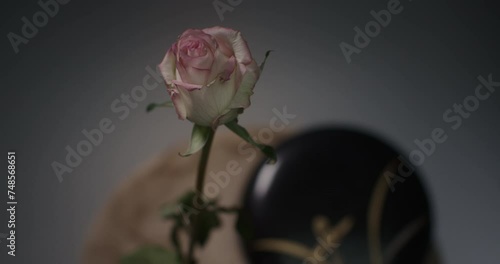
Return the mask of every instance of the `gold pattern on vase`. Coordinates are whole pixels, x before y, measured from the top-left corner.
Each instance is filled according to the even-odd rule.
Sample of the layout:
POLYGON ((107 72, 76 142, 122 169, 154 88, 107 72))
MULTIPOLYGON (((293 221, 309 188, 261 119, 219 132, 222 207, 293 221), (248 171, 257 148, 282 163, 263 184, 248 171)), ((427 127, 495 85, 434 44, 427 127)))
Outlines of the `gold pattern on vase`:
POLYGON ((405 226, 399 232, 391 241, 387 246, 385 250, 382 249, 381 236, 380 237, 384 205, 386 203, 389 187, 385 177, 386 172, 387 173, 397 174, 397 168, 401 165, 401 161, 399 159, 395 158, 385 166, 380 175, 373 190, 368 209, 367 216, 368 244, 369 244, 370 262, 372 264, 378 264, 391 263, 396 256, 413 237, 424 227, 427 222, 426 214, 415 219, 405 226))
MULTIPOLYGON (((268 252, 283 254, 296 258, 303 259, 303 263, 334 264, 345 264, 339 252, 339 248, 343 239, 347 236, 354 226, 354 219, 350 216, 345 216, 334 226, 332 226, 329 219, 325 216, 320 215, 313 218, 312 223, 312 231, 316 237, 317 245, 312 248, 299 242, 283 239, 261 239, 254 242, 253 247, 255 251, 268 252)), ((373 189, 367 212, 368 247, 371 264, 380 264, 391 263, 397 255, 404 247, 427 223, 427 216, 425 215, 416 218, 401 229, 383 250, 381 240, 381 226, 384 206, 387 198, 389 189, 384 174, 388 172, 395 173, 401 161, 395 158, 384 167, 373 189)), ((437 263, 433 257, 434 262, 427 263, 437 263)))
POLYGON ((332 264, 342 264, 343 262, 338 252, 338 248, 341 244, 342 240, 351 230, 354 224, 354 220, 349 215, 340 220, 335 226, 331 226, 330 220, 324 216, 315 216, 312 221, 312 231, 316 237, 317 245, 312 248, 299 242, 282 239, 261 239, 254 242, 253 250, 260 251, 278 253, 284 254, 293 257, 303 259, 305 263, 332 264))

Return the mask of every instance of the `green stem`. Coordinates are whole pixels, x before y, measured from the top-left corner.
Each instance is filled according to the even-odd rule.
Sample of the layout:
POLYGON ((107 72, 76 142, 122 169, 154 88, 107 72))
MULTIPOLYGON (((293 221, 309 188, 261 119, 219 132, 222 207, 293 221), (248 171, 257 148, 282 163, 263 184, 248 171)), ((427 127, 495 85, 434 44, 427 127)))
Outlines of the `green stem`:
POLYGON ((210 130, 208 138, 207 141, 204 147, 203 146, 201 157, 199 163, 197 176, 196 183, 196 192, 197 194, 201 194, 203 193, 203 189, 205 174, 209 156, 209 154, 214 136, 215 132, 214 130, 210 130))
MULTIPOLYGON (((198 196, 203 194, 203 189, 206 169, 208 162, 209 155, 214 136, 215 132, 214 130, 210 130, 208 138, 206 143, 203 148, 199 163, 196 181, 196 190, 197 196, 195 196, 195 200, 198 196)), ((194 216, 194 219, 191 226, 191 236, 189 246, 188 254, 187 263, 190 264, 194 263, 194 251, 196 231, 197 224, 198 220, 198 216, 194 216)))

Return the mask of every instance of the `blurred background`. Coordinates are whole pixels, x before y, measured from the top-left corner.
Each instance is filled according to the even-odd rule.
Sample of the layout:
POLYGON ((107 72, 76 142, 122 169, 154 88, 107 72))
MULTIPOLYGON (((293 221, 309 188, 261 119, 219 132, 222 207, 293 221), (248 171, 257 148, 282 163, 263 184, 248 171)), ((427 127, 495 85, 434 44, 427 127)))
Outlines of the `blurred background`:
MULTIPOLYGON (((344 42, 355 47, 355 27, 363 28, 375 18, 369 12, 387 10, 389 1, 267 1, 261 0, 221 1, 121 1, 73 0, 59 6, 52 16, 40 17, 38 32, 28 37, 23 35, 24 17, 33 22, 33 15, 44 9, 36 0, 2 1, 1 81, 2 93, 2 117, 1 146, 3 151, 15 150, 17 155, 17 257, 7 256, 6 241, 0 236, 0 263, 74 263, 79 261, 84 240, 94 217, 115 188, 142 164, 166 149, 180 143, 187 144, 191 129, 190 123, 178 121, 173 109, 146 114, 145 109, 150 102, 160 102, 169 98, 162 84, 142 94, 136 86, 142 86, 145 76, 153 76, 148 69, 154 69, 178 35, 188 28, 201 28, 220 25, 240 30, 246 38, 255 58, 261 62, 267 49, 274 49, 252 98, 253 104, 240 119, 241 124, 266 126, 274 115, 273 108, 296 115, 289 125, 290 129, 302 130, 323 125, 347 125, 357 127, 384 139, 407 154, 417 148, 414 141, 430 138, 434 128, 442 128, 448 136, 419 168, 434 212, 434 235, 445 263, 496 263, 500 257, 500 176, 500 124, 500 92, 494 92, 470 112, 455 131, 442 115, 475 93, 479 75, 500 82, 500 10, 495 0, 457 1, 401 0, 399 14, 393 14, 389 23, 370 39, 369 43, 350 55, 350 64, 339 45, 344 42), (67 147, 74 149, 86 138, 82 131, 96 129, 106 117, 115 128, 76 165, 58 178, 53 168, 54 161, 66 165, 67 147), (229 7, 224 13, 214 6, 229 7), (20 42, 13 47, 11 38, 20 42)), ((5 177, 0 183, 2 194, 0 233, 7 234, 6 194, 8 181, 5 177)))

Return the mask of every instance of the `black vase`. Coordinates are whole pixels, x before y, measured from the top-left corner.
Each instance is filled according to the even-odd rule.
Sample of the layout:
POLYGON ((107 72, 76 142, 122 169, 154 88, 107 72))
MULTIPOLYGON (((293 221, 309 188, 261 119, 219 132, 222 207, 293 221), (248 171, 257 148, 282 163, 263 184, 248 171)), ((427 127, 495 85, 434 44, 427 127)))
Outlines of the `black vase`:
POLYGON ((262 164, 256 171, 248 187, 244 202, 244 210, 239 219, 239 228, 243 235, 244 244, 251 263, 267 264, 324 263, 338 264, 367 263, 374 264, 399 263, 410 264, 437 263, 431 241, 431 218, 428 200, 415 168, 391 147, 379 140, 366 134, 347 129, 323 129, 309 132, 291 139, 277 148, 278 160, 276 165, 262 164))

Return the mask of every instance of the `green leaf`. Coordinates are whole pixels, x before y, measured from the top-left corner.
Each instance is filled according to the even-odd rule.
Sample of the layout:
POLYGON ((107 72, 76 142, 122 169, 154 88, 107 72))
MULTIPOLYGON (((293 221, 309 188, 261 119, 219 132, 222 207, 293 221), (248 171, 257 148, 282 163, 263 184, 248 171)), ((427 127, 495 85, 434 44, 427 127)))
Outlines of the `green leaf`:
POLYGON ((251 215, 248 211, 244 210, 240 210, 236 224, 236 228, 241 237, 246 241, 249 241, 253 239, 254 231, 254 229, 251 223, 251 215))
POLYGON ((179 209, 177 205, 167 205, 161 209, 161 213, 162 217, 166 219, 170 219, 175 218, 179 216, 179 209))
POLYGON ((212 133, 212 128, 203 126, 198 126, 200 125, 195 124, 193 128, 192 133, 191 139, 188 150, 184 153, 179 153, 180 156, 186 157, 191 155, 197 152, 202 149, 207 142, 207 141, 209 137, 210 133, 212 133))
POLYGON ((151 112, 153 110, 158 107, 172 107, 174 106, 172 102, 170 101, 165 101, 167 102, 159 103, 151 103, 147 106, 146 110, 147 112, 151 112))
POLYGON ((269 50, 265 53, 265 57, 262 63, 261 62, 259 69, 260 67, 261 73, 263 70, 268 57, 273 50, 269 50))
POLYGON ((193 207, 194 205, 194 198, 196 197, 196 193, 193 191, 189 191, 183 195, 178 199, 178 203, 183 205, 193 207))
POLYGON ((179 198, 175 204, 165 205, 161 210, 161 214, 164 219, 172 219, 176 221, 176 225, 187 227, 193 222, 196 216, 203 210, 209 210, 214 209, 216 204, 216 200, 211 200, 205 197, 201 197, 197 195, 194 191, 188 191, 179 198))
POLYGON ((158 246, 146 246, 139 249, 135 252, 121 259, 121 264, 180 264, 180 263, 176 254, 158 246))
POLYGON ((277 156, 273 148, 273 147, 255 142, 245 128, 241 126, 237 123, 237 119, 232 121, 225 124, 228 128, 243 139, 254 146, 260 149, 268 158, 268 163, 274 164, 277 160, 277 156))
POLYGON ((191 224, 194 229, 195 234, 194 237, 195 243, 196 243, 202 246, 205 244, 208 239, 210 232, 215 228, 220 226, 220 220, 218 216, 216 211, 207 210, 207 208, 210 208, 216 204, 215 200, 204 201, 203 208, 197 208, 196 203, 201 203, 202 201, 195 201, 195 199, 201 199, 195 192, 191 191, 183 195, 178 201, 180 207, 182 206, 181 210, 182 216, 184 220, 183 225, 191 224))
POLYGON ((221 223, 219 218, 216 212, 212 211, 201 211, 199 215, 197 216, 195 230, 195 240, 200 246, 204 246, 206 242, 208 239, 210 232, 215 228, 219 227, 221 223))
MULTIPOLYGON (((193 205, 193 200, 197 194, 192 191, 188 191, 179 198, 175 204, 171 204, 163 206, 161 210, 161 214, 164 219, 172 219, 177 220, 178 224, 182 225, 182 221, 185 216, 185 211, 189 211, 186 213, 193 213, 188 209, 192 209, 193 205)), ((193 210, 195 214, 198 211, 193 210)))

